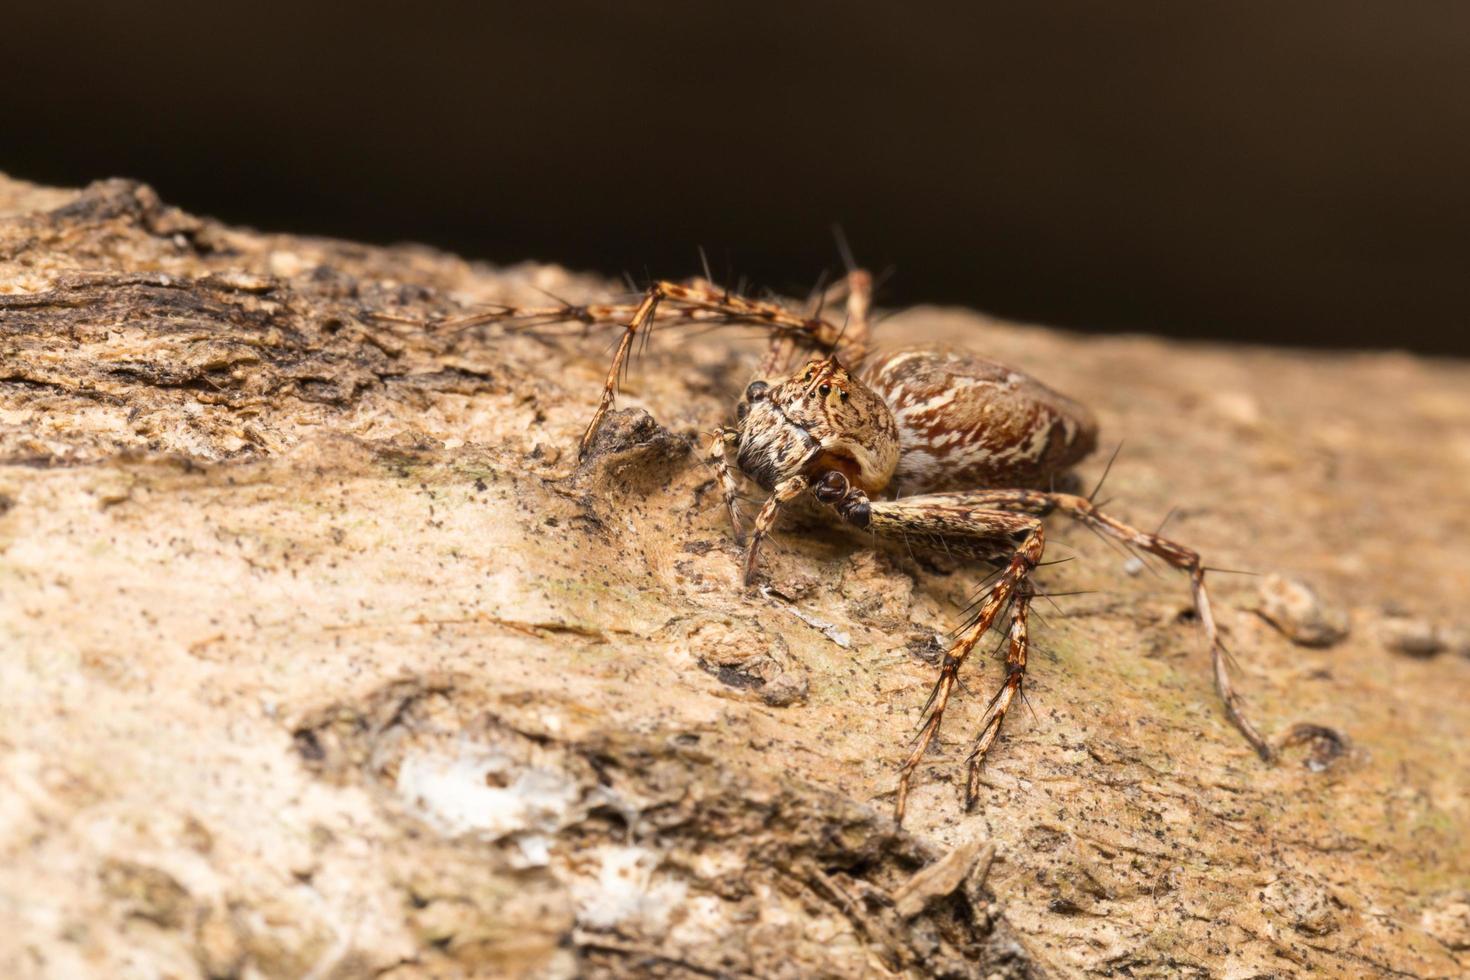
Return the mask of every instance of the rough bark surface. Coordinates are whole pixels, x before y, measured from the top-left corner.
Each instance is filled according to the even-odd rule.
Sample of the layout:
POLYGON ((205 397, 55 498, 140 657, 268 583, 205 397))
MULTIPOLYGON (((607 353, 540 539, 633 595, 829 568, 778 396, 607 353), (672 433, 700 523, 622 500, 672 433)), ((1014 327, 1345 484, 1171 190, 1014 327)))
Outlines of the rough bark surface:
POLYGON ((933 680, 936 645, 984 573, 951 560, 887 550, 800 516, 784 524, 768 552, 766 592, 747 592, 698 434, 725 419, 757 356, 740 331, 655 336, 588 462, 572 451, 603 374, 606 339, 426 330, 409 322, 499 302, 602 297, 607 284, 539 265, 496 270, 418 248, 381 248, 236 230, 165 207, 147 187, 118 180, 62 191, 0 179, 0 973, 13 977, 841 976, 1463 976, 1470 967, 1470 658, 1396 654, 1380 638, 1387 615, 1452 625, 1470 590, 1470 365, 1413 358, 1176 345, 1139 337, 1087 339, 938 308, 908 310, 880 328, 888 342, 954 341, 1027 369, 1092 406, 1123 451, 1105 492, 1114 510, 1149 527, 1177 505, 1169 530, 1217 566, 1283 574, 1346 612, 1347 637, 1326 648, 1296 645, 1262 617, 1258 578, 1214 575, 1218 610, 1252 714, 1273 735, 1305 720, 1339 729, 1351 746, 1334 759, 1307 744, 1264 767, 1222 716, 1181 576, 1125 573, 1124 559, 1075 527, 1056 524, 1046 586, 1094 592, 1041 605, 1028 703, 1007 721, 976 813, 961 812, 957 780, 999 670, 978 659, 921 774, 902 831, 888 817, 896 773, 933 680))

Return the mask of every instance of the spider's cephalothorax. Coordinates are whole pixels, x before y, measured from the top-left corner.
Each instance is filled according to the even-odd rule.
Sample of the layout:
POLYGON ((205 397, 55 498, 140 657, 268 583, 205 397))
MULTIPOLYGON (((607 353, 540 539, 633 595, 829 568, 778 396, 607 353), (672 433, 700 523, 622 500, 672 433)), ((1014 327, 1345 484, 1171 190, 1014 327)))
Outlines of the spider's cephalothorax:
POLYGON ((1041 517, 1056 511, 1186 572, 1212 658, 1215 685, 1230 719, 1265 761, 1275 752, 1244 715, 1232 687, 1197 553, 1169 539, 1135 529, 1098 510, 1090 498, 1054 490, 1058 478, 1097 446, 1097 425, 1087 409, 1016 370, 963 351, 920 346, 870 358, 867 345, 871 279, 855 270, 816 303, 847 299, 848 322, 842 331, 816 313, 801 314, 775 302, 746 299, 705 282, 653 284, 638 304, 499 310, 467 319, 466 324, 505 320, 537 324, 559 319, 621 323, 624 330, 597 408, 582 437, 584 453, 609 409, 635 336, 659 321, 679 323, 756 323, 772 330, 771 352, 737 407, 737 425, 716 430, 709 452, 737 538, 741 535, 739 476, 743 474, 768 492, 746 549, 745 576, 748 584, 756 574, 759 549, 784 506, 806 496, 829 508, 838 519, 873 534, 989 561, 1000 567, 944 656, 922 729, 900 772, 895 810, 901 820, 912 776, 935 736, 963 665, 982 636, 993 628, 1006 633, 1006 676, 988 709, 968 760, 967 806, 977 799, 981 766, 1024 682, 1029 645, 1028 614, 1033 595, 1031 579, 1046 546, 1041 517), (818 355, 784 379, 783 367, 800 348, 818 355))
POLYGON ((875 495, 889 484, 899 460, 899 435, 894 416, 881 397, 848 372, 834 357, 813 360, 791 377, 773 384, 760 380, 750 383, 738 408, 738 467, 768 492, 788 477, 803 476, 813 480, 831 469, 842 473, 853 486, 875 495))

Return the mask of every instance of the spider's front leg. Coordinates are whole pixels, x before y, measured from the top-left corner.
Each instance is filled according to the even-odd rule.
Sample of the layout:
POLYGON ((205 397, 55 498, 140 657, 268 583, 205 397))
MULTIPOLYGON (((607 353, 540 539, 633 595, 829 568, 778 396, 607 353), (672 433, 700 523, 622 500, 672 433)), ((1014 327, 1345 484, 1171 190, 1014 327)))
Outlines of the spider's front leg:
POLYGON ((646 338, 656 324, 683 326, 753 325, 770 330, 771 341, 761 369, 761 377, 777 374, 799 349, 838 355, 845 364, 857 366, 867 355, 873 280, 867 271, 853 268, 841 281, 814 297, 808 313, 799 313, 778 302, 748 298, 700 279, 685 283, 659 281, 650 286, 637 304, 615 303, 577 305, 563 304, 536 308, 505 306, 440 322, 436 326, 463 329, 490 324, 533 330, 560 323, 579 323, 589 328, 600 325, 620 325, 623 330, 596 409, 579 442, 579 455, 584 455, 611 406, 635 342, 640 334, 646 338), (822 316, 828 305, 845 301, 846 317, 841 328, 822 316))
POLYGON ((764 325, 773 331, 773 343, 767 361, 798 346, 830 352, 841 351, 856 364, 866 352, 867 319, 871 296, 871 280, 865 272, 856 271, 848 276, 846 285, 850 321, 855 312, 859 322, 852 338, 819 315, 803 316, 775 303, 749 299, 702 282, 686 285, 662 280, 651 285, 625 326, 606 379, 598 405, 579 443, 579 456, 585 456, 613 401, 635 338, 652 327, 661 303, 676 305, 682 318, 689 319, 695 314, 725 322, 764 325))
POLYGON ((805 476, 797 475, 778 483, 758 514, 751 539, 747 548, 743 577, 744 584, 748 587, 754 582, 760 546, 773 527, 782 507, 798 497, 810 488, 811 483, 805 476))
POLYGON ((938 681, 926 705, 927 714, 911 752, 901 768, 895 806, 895 820, 903 819, 912 776, 938 731, 961 669, 978 642, 1002 617, 1009 606, 1011 614, 1005 680, 991 701, 975 745, 967 759, 966 808, 972 808, 978 796, 980 770, 1007 713, 1023 687, 1029 643, 1027 624, 1031 592, 1029 579, 1042 558, 1046 539, 1038 517, 971 504, 964 494, 944 494, 874 502, 849 485, 842 473, 830 472, 813 487, 814 495, 849 523, 881 536, 927 540, 966 554, 1010 554, 972 619, 968 620, 942 659, 938 681))
MULTIPOLYGON (((820 318, 826 309, 840 303, 845 303, 845 316, 843 325, 830 352, 836 353, 843 363, 853 367, 860 365, 868 353, 871 324, 873 281, 871 274, 862 269, 852 269, 848 274, 815 297, 810 313, 812 318, 820 318)), ((801 336, 790 332, 780 332, 772 336, 766 356, 760 367, 760 377, 772 377, 786 371, 801 345, 801 336)))
POLYGON ((721 486, 722 498, 730 518, 736 544, 743 543, 743 533, 738 512, 739 482, 729 463, 729 454, 738 449, 739 430, 729 427, 722 427, 713 433, 707 459, 714 468, 721 486))
POLYGON ((1211 653, 1214 682, 1228 717, 1264 762, 1274 762, 1276 751, 1245 715, 1240 697, 1234 689, 1228 670, 1228 653, 1221 640, 1205 581, 1205 570, 1198 552, 1170 539, 1132 527, 1099 510, 1089 498, 1067 493, 1025 490, 992 490, 934 496, 962 500, 971 505, 1019 511, 1042 516, 1059 511, 1111 538, 1154 555, 1189 575, 1193 600, 1211 653))
POLYGON ((579 455, 584 457, 613 402, 636 338, 648 335, 656 322, 689 325, 751 324, 771 330, 772 340, 767 363, 787 357, 798 348, 840 353, 853 364, 859 362, 865 353, 872 281, 866 272, 854 270, 841 285, 848 305, 849 327, 846 332, 821 316, 821 302, 812 315, 799 314, 776 302, 750 299, 700 280, 685 284, 660 280, 649 287, 636 305, 620 304, 564 305, 539 308, 504 307, 439 323, 459 329, 495 323, 532 329, 563 322, 579 322, 588 326, 621 322, 623 329, 596 409, 579 442, 579 455))

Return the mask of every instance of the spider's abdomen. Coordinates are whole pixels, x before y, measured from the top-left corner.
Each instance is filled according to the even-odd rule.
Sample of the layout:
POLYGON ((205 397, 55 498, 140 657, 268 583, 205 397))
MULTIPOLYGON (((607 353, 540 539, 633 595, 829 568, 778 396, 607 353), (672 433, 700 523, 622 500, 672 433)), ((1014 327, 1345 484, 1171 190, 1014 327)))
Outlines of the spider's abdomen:
POLYGON ((893 479, 893 487, 902 495, 958 489, 1041 486, 1079 461, 1096 447, 1097 423, 1089 410, 1024 373, 964 351, 940 348, 908 348, 872 358, 862 378, 885 401, 894 416, 899 432, 900 457, 893 479))

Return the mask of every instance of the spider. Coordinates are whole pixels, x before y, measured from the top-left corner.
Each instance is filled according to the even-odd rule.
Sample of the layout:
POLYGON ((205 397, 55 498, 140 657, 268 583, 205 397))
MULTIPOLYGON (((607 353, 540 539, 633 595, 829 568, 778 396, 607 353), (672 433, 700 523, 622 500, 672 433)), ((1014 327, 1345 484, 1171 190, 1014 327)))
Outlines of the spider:
POLYGON ((965 809, 977 802, 981 768, 1024 684, 1029 650, 1028 615, 1035 594, 1031 580, 1046 547, 1042 518, 1056 511, 1187 573, 1212 662, 1215 686, 1230 720, 1266 763, 1274 760, 1274 750, 1246 717, 1232 683, 1205 583, 1205 568, 1196 552, 1165 537, 1136 529, 1102 512, 1089 497, 1050 489, 1097 446, 1097 424, 1088 409, 1019 371, 961 350, 920 345, 877 355, 869 347, 872 278, 856 268, 815 298, 815 310, 802 314, 777 301, 751 299, 714 286, 710 278, 651 284, 637 304, 557 305, 538 308, 502 307, 452 321, 460 327, 501 321, 528 326, 561 322, 621 325, 623 329, 597 406, 580 440, 579 455, 585 455, 611 406, 635 340, 660 323, 759 324, 771 332, 769 352, 738 403, 735 424, 713 431, 708 453, 738 542, 744 538, 738 504, 741 475, 767 492, 745 550, 744 577, 747 588, 756 578, 760 549, 784 508, 806 496, 855 529, 991 563, 998 570, 945 652, 911 752, 899 769, 894 816, 901 823, 915 772, 941 725, 962 668, 982 637, 993 628, 1005 634, 1005 678, 990 702, 966 764, 965 809), (847 309, 842 329, 821 315, 824 307, 843 301, 847 309), (809 356, 794 373, 785 368, 804 349, 809 356))

